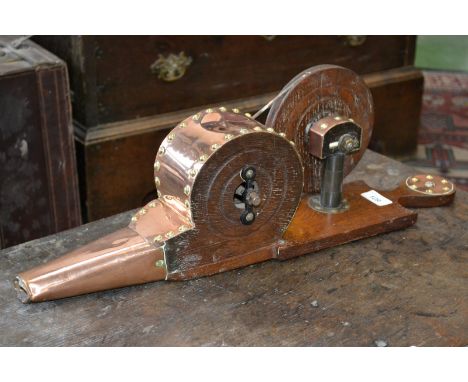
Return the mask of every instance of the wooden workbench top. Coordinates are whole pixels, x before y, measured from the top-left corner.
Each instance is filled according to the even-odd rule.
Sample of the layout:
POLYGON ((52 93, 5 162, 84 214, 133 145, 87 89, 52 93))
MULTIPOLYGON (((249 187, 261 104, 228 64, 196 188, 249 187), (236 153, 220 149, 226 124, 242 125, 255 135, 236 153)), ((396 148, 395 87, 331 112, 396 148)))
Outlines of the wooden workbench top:
MULTIPOLYGON (((78 228, 0 251, 0 345, 87 346, 219 345, 294 346, 366 346, 378 344, 392 346, 468 345, 468 290, 467 271, 468 249, 468 194, 458 190, 453 206, 420 210, 417 224, 408 229, 363 240, 283 262, 271 261, 214 276, 186 282, 160 282, 43 303, 23 305, 16 297, 12 282, 18 272, 51 259, 127 224, 131 213, 125 213, 82 226, 78 228)), ((363 179, 374 189, 392 188, 413 172, 410 168, 367 150, 365 156, 347 180, 363 179)))

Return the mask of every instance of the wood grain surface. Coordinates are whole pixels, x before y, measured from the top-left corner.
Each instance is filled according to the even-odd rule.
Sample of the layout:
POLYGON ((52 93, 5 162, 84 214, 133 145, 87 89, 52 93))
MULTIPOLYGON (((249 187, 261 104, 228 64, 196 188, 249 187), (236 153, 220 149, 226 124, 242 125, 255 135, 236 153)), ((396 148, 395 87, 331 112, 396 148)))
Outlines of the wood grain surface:
MULTIPOLYGON (((46 303, 23 305, 16 298, 11 282, 18 271, 36 265, 127 224, 131 211, 68 231, 14 247, 0 252, 0 345, 7 346, 177 346, 181 345, 194 346, 273 346, 374 346, 376 341, 383 341, 390 346, 468 346, 468 291, 466 265, 468 258, 468 195, 458 190, 453 206, 420 209, 417 224, 403 231, 397 231, 282 262, 270 261, 238 270, 186 282, 159 282, 46 303)), ((346 180, 364 180, 374 189, 392 189, 414 171, 401 164, 369 151, 346 180)))

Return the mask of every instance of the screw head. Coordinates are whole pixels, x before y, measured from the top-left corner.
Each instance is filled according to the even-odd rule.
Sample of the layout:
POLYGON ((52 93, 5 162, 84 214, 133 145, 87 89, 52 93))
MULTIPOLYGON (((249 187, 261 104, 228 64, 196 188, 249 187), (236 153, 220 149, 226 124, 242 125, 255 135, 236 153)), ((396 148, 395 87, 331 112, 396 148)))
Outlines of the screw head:
POLYGON ((328 128, 328 124, 324 123, 323 122, 320 126, 321 129, 323 130, 327 128, 328 128))
POLYGON ((165 264, 164 260, 160 259, 161 260, 157 260, 155 263, 155 266, 161 268, 163 268, 165 264))
POLYGON ((431 188, 435 187, 435 183, 431 181, 426 181, 424 185, 425 185, 426 188, 431 188))
POLYGON ((251 222, 253 221, 255 216, 253 212, 250 212, 246 214, 245 219, 247 222, 251 222))

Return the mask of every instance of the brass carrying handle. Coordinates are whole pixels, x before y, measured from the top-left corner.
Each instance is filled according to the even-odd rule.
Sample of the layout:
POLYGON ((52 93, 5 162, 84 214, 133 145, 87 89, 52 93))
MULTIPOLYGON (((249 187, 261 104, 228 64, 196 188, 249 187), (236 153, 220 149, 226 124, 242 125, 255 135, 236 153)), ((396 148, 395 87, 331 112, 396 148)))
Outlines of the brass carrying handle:
POLYGON ((359 35, 349 35, 345 37, 347 45, 354 47, 360 46, 364 44, 367 38, 367 36, 359 35))
POLYGON ((160 79, 166 82, 172 82, 177 80, 184 76, 188 67, 189 67, 193 60, 190 56, 186 56, 183 51, 177 54, 170 53, 168 56, 159 55, 157 60, 149 67, 152 73, 157 75, 159 79, 160 79))

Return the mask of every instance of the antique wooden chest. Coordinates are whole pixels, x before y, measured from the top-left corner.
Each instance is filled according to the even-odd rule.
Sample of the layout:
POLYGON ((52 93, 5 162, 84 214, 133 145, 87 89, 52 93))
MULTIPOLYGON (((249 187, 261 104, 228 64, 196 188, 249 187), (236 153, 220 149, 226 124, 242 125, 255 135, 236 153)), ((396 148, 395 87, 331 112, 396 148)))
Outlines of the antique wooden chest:
POLYGON ((372 90, 376 107, 376 122, 371 147, 383 153, 400 155, 409 153, 415 148, 423 82, 420 72, 411 67, 414 57, 415 37, 407 36, 36 36, 35 40, 68 62, 71 83, 81 187, 85 215, 88 220, 94 220, 142 205, 148 199, 153 188, 152 167, 147 165, 154 159, 155 151, 170 128, 184 118, 207 105, 236 107, 245 112, 256 111, 269 101, 297 73, 315 64, 329 63, 347 67, 363 75, 372 90))
POLYGON ((74 227, 81 223, 73 134, 67 69, 65 63, 33 42, 4 36, 0 38, 0 243, 2 248, 74 227))

